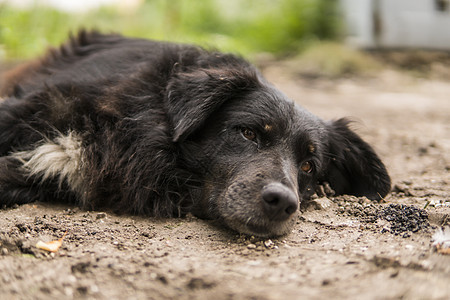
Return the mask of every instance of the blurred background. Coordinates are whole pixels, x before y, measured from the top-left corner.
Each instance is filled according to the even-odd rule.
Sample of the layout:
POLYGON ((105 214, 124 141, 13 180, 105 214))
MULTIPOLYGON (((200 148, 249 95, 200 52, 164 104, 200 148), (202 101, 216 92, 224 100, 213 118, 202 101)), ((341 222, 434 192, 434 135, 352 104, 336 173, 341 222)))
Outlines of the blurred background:
POLYGON ((222 51, 238 53, 257 63, 294 57, 305 74, 340 76, 379 69, 381 64, 389 64, 422 72, 432 69, 433 62, 439 61, 440 65, 449 63, 450 34, 450 0, 204 0, 200 1, 186 0, 0 0, 0 60, 4 63, 31 58, 44 53, 47 47, 56 46, 65 40, 70 32, 75 33, 79 28, 96 29, 106 32, 115 32, 130 36, 199 44, 203 46, 217 48, 222 51))
POLYGON ((306 44, 317 40, 328 39, 332 40, 337 38, 341 32, 341 21, 338 15, 338 4, 333 0, 205 0, 200 1, 184 0, 129 0, 125 1, 113 0, 0 0, 0 37, 1 57, 6 59, 27 58, 40 53, 49 45, 56 45, 67 37, 68 32, 73 32, 80 28, 95 28, 105 32, 118 32, 130 36, 194 43, 249 55, 258 52, 266 52, 281 55, 296 52, 306 44))

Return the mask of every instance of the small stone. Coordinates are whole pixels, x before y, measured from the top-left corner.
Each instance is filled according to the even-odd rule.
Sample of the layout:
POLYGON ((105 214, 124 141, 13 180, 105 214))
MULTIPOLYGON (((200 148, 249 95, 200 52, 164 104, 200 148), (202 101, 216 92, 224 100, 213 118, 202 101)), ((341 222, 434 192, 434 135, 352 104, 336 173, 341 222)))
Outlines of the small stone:
POLYGON ((250 249, 256 249, 256 245, 251 243, 247 245, 247 248, 250 249))
POLYGON ((102 212, 101 212, 96 215, 96 219, 102 219, 106 217, 108 215, 106 213, 102 212))
POLYGON ((244 256, 250 255, 250 253, 251 253, 249 249, 245 249, 240 253, 244 256))
POLYGON ((190 289, 194 290, 197 289, 209 289, 215 286, 216 284, 217 283, 201 278, 192 278, 187 284, 186 286, 190 289))
POLYGON ((271 242, 270 238, 269 240, 264 241, 264 244, 266 248, 272 248, 274 244, 272 240, 271 242))
POLYGON ((64 290, 64 294, 67 296, 72 297, 74 292, 73 293, 73 289, 70 287, 65 287, 64 290))
POLYGON ((399 272, 398 268, 397 270, 396 268, 390 275, 391 278, 394 278, 398 276, 399 272))
POLYGON ((97 285, 93 284, 90 286, 90 289, 93 294, 94 293, 98 293, 99 291, 99 289, 97 285))
POLYGON ((329 199, 325 197, 321 197, 314 200, 309 201, 307 209, 307 211, 322 210, 324 210, 330 208, 332 204, 332 201, 329 199))
POLYGON ((331 284, 331 280, 329 279, 325 279, 322 281, 322 285, 325 286, 326 286, 331 284))

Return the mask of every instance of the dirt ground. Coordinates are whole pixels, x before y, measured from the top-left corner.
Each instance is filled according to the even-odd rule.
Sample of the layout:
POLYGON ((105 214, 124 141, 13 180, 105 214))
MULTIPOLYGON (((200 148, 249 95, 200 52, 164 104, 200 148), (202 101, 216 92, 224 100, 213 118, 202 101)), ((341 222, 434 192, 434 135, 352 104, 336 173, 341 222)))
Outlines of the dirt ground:
POLYGON ((386 164, 393 179, 393 192, 381 203, 372 203, 366 199, 353 197, 321 198, 306 206, 291 234, 277 239, 261 239, 241 235, 223 228, 213 221, 200 220, 193 217, 163 220, 131 216, 118 216, 109 212, 83 211, 75 207, 37 203, 0 211, 0 299, 291 299, 341 299, 345 298, 372 299, 450 299, 450 256, 433 251, 432 236, 438 227, 450 224, 450 84, 441 78, 425 79, 386 69, 376 76, 333 79, 322 78, 306 79, 296 70, 293 62, 267 64, 264 71, 269 79, 290 97, 321 117, 328 119, 350 116, 355 120, 354 128, 373 145, 386 164), (56 254, 50 254, 35 247, 37 240, 48 241, 59 239, 67 231, 62 247, 56 254))

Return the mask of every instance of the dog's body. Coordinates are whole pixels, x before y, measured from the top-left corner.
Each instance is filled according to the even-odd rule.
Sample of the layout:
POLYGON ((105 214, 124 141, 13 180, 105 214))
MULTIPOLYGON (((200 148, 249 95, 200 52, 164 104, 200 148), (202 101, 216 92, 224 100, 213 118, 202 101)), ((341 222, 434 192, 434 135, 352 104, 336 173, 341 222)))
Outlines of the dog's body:
POLYGON ((58 199, 75 202, 88 209, 110 208, 125 213, 141 213, 159 216, 179 216, 189 212, 201 217, 219 219, 232 228, 241 232, 265 236, 281 235, 288 232, 295 221, 300 201, 309 198, 319 182, 328 181, 337 194, 347 193, 379 200, 390 190, 390 180, 385 168, 370 146, 349 129, 345 120, 326 123, 293 103, 268 83, 257 70, 245 61, 232 55, 211 52, 192 46, 124 38, 120 36, 82 32, 58 50, 53 50, 44 58, 10 74, 2 88, 4 101, 0 102, 0 205, 7 206, 38 200, 58 199))

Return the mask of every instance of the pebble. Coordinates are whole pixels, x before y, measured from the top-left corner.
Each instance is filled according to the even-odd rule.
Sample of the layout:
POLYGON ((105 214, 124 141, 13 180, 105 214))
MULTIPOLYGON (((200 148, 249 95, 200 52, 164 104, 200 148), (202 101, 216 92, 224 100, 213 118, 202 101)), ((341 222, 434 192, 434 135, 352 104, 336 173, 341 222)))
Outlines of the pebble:
POLYGON ((74 293, 73 289, 70 287, 65 287, 64 290, 64 294, 67 296, 72 297, 74 293))
POLYGON ((245 256, 250 255, 251 251, 249 249, 245 249, 240 253, 245 256))
POLYGON ((264 241, 264 244, 266 248, 270 248, 274 246, 274 245, 273 241, 269 239, 269 240, 264 241))
POLYGON ((256 249, 256 245, 252 243, 251 243, 247 245, 247 248, 250 249, 256 249))
POLYGON ((97 212, 96 219, 102 219, 106 217, 108 215, 106 213, 102 212, 98 213, 97 212))

